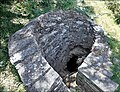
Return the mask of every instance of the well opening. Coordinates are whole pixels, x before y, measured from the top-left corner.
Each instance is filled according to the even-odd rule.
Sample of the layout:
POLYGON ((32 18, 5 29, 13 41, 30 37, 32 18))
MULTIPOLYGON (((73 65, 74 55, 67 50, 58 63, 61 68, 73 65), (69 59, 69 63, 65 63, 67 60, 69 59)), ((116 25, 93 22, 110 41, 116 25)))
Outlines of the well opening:
POLYGON ((69 88, 77 88, 78 85, 76 83, 76 76, 78 71, 78 67, 84 62, 84 60, 88 55, 91 51, 90 52, 91 48, 84 48, 81 46, 75 46, 74 48, 70 50, 69 55, 69 59, 67 60, 65 72, 66 72, 66 75, 64 77, 62 76, 64 82, 67 86, 69 88))
POLYGON ((73 55, 67 63, 67 69, 70 73, 73 72, 77 72, 78 66, 77 62, 78 58, 78 56, 74 55, 73 55))

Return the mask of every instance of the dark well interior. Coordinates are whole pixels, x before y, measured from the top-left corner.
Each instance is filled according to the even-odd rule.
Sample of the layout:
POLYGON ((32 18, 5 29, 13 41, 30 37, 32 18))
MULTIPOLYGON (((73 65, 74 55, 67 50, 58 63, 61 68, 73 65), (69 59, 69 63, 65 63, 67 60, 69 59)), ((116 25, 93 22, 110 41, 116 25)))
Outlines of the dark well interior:
POLYGON ((76 72, 78 67, 77 60, 78 60, 78 56, 74 55, 73 55, 67 63, 67 70, 70 72, 76 72))

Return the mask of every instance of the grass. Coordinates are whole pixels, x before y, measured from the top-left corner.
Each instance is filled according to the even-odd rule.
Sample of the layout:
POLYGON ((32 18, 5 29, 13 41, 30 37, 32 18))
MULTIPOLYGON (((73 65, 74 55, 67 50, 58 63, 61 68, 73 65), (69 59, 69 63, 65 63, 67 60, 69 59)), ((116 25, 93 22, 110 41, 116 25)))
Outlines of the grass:
MULTIPOLYGON (((22 92, 26 91, 24 89, 24 87, 20 79, 14 66, 10 63, 8 53, 7 43, 8 43, 9 36, 15 32, 20 29, 24 26, 24 23, 20 23, 20 21, 18 24, 17 20, 15 22, 15 19, 19 19, 18 18, 18 14, 17 16, 14 12, 13 14, 10 9, 11 9, 11 5, 9 4, 0 4, 0 92, 2 91, 5 92, 11 91, 15 92, 13 91, 18 92, 22 92)), ((22 16, 19 16, 19 18, 22 18, 22 16)), ((26 20, 25 18, 24 20, 26 20)))
MULTIPOLYGON (((73 1, 74 0, 70 0, 70 3, 64 3, 63 1, 65 0, 61 0, 61 2, 55 3, 54 3, 55 5, 48 7, 44 8, 43 6, 36 7, 37 6, 31 6, 34 8, 29 7, 29 4, 32 4, 32 2, 27 2, 24 4, 16 1, 11 0, 11 1, 9 4, 8 2, 3 4, 1 2, 0 5, 0 92, 6 92, 10 91, 17 92, 25 92, 24 86, 23 85, 15 68, 10 62, 9 60, 8 51, 7 45, 9 37, 15 32, 22 28, 30 19, 35 17, 43 13, 54 10, 55 8, 59 9, 63 9, 73 8, 75 5, 72 6, 71 4, 73 1), (62 2, 62 3, 64 4, 58 4, 62 2), (26 5, 28 8, 25 7, 25 5, 26 5), (61 6, 56 6, 56 5, 60 5, 61 6), (39 11, 39 7, 41 7, 40 9, 39 11), (35 10, 32 9, 35 8, 35 10)), ((112 78, 112 80, 113 80, 119 84, 120 84, 120 60, 119 62, 120 56, 120 25, 117 25, 114 20, 114 16, 111 10, 108 9, 106 3, 105 5, 105 1, 91 0, 85 0, 85 2, 87 6, 83 8, 83 11, 87 11, 85 12, 89 13, 91 12, 95 14, 92 16, 95 21, 105 29, 106 33, 108 37, 108 42, 110 46, 113 53, 112 54, 111 59, 113 63, 112 71, 114 74, 112 78), (91 7, 88 7, 89 6, 91 7)), ((119 89, 115 92, 119 92, 120 91, 120 87, 117 88, 119 89)), ((77 6, 82 5, 79 3, 74 3, 78 5, 77 6)), ((35 4, 38 6, 37 3, 35 4)), ((1 0, 3 1, 5 0, 1 0)))

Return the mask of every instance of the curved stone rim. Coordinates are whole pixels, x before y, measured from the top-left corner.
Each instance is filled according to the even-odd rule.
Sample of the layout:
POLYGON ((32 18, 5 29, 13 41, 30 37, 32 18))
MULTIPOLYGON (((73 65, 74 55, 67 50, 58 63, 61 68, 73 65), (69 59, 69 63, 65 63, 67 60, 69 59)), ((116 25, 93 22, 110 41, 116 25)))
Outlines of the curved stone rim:
MULTIPOLYGON (((32 92, 33 90, 37 92, 44 92, 53 91, 57 92, 61 90, 64 90, 60 92, 64 92, 69 91, 69 90, 65 84, 64 84, 62 79, 58 73, 53 69, 41 54, 41 49, 39 49, 39 45, 34 36, 34 33, 30 30, 33 30, 38 27, 36 24, 40 25, 39 24, 39 22, 41 18, 49 14, 51 13, 49 13, 42 15, 32 21, 28 24, 22 29, 18 31, 14 34, 11 37, 9 41, 9 46, 8 44, 10 59, 11 63, 15 66, 22 80, 28 91, 32 92), (45 81, 45 75, 48 82, 48 83, 45 81), (31 75, 31 71, 35 73, 31 75), (38 67, 38 70, 32 68, 36 68, 38 67), (53 76, 50 74, 53 74, 57 76, 53 76), (43 77, 44 81, 40 79, 41 77, 42 79, 43 77), (46 68, 44 69, 43 69, 43 65, 46 68), (51 80, 47 77, 50 76, 51 80), (37 65, 41 65, 41 67, 40 67, 37 65), (39 73, 40 75, 38 76, 37 74, 39 73), (19 40, 19 44, 17 43, 19 40), (31 61, 30 63, 27 61, 31 61), (25 61, 22 63, 20 62, 25 61), (44 70, 42 71, 41 71, 42 69, 44 70), (24 72, 27 71, 27 73, 24 72), (26 79, 27 76, 27 81, 26 79), (44 82, 46 83, 41 83, 44 82), (22 41, 21 39, 22 37, 22 41), (27 45, 27 49, 26 47, 27 45)), ((91 26, 92 26, 95 34, 95 41, 92 47, 91 52, 86 58, 82 64, 78 69, 78 73, 77 80, 78 85, 81 84, 80 79, 81 77, 84 78, 84 83, 87 79, 88 82, 89 80, 91 84, 86 84, 85 82, 85 86, 89 87, 94 86, 92 90, 103 91, 115 91, 118 85, 109 79, 112 75, 107 66, 111 67, 111 63, 109 59, 109 54, 110 50, 106 41, 105 38, 104 32, 102 28, 89 19, 86 20, 89 21, 91 26), (92 75, 90 74, 98 72, 97 75, 92 76, 92 75), (106 68, 104 69, 101 69, 101 67, 103 65, 103 63, 106 68), (94 81, 96 80, 92 77, 95 77, 97 81, 94 81), (102 75, 102 78, 98 78, 101 77, 102 75), (102 80, 105 79, 107 80, 102 80), (91 61, 90 59, 91 57, 91 61), (94 64, 93 62, 94 60, 94 64)), ((62 13, 66 11, 58 11, 58 12, 62 13)), ((53 23, 51 23, 51 25, 56 25, 53 23)), ((40 24, 42 28, 42 26, 45 26, 40 24)), ((56 13, 57 12, 52 12, 52 13, 56 13)), ((73 12, 75 11, 71 11, 69 12, 73 12)))

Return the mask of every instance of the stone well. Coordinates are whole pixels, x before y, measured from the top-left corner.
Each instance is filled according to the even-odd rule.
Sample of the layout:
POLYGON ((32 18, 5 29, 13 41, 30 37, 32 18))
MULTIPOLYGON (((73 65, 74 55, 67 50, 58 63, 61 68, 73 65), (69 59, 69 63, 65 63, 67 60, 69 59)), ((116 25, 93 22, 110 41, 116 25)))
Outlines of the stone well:
POLYGON ((103 29, 88 18, 84 15, 80 14, 75 11, 71 10, 67 10, 69 11, 59 11, 47 13, 36 18, 29 23, 23 28, 15 33, 10 37, 9 44, 9 54, 11 63, 15 66, 18 71, 19 75, 25 86, 27 91, 30 92, 67 92, 77 90, 81 92, 114 92, 118 85, 108 78, 113 75, 110 71, 110 67, 112 64, 109 58, 110 54, 110 50, 106 41, 106 37, 105 37, 103 29))

